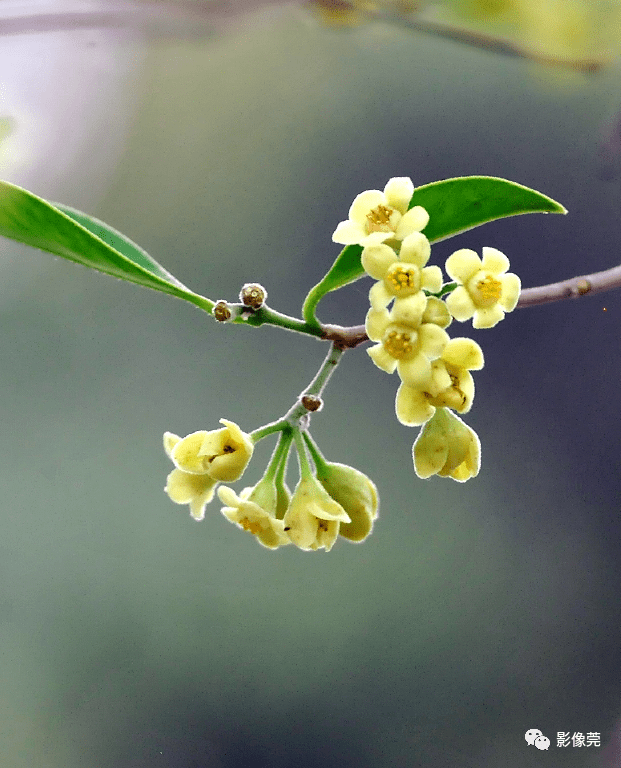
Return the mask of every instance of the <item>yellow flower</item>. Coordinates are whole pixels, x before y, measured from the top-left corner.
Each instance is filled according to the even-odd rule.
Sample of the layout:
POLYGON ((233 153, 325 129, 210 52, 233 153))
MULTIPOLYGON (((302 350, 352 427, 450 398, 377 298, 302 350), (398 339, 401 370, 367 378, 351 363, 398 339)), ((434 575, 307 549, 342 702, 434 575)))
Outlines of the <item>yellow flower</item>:
POLYGON ((220 499, 226 506, 221 509, 222 514, 231 522, 256 536, 257 540, 267 548, 273 549, 292 543, 284 531, 284 522, 275 517, 277 506, 277 492, 273 482, 271 483, 260 483, 253 488, 249 487, 244 489, 239 496, 231 489, 222 485, 218 490, 218 495, 220 499))
POLYGON ((358 195, 350 207, 348 220, 340 222, 332 236, 334 242, 346 245, 351 244, 359 244, 364 246, 382 243, 387 240, 395 240, 400 241, 414 232, 419 232, 427 225, 429 218, 428 213, 420 205, 407 210, 415 187, 408 177, 396 177, 389 180, 382 192, 378 190, 368 190, 358 195))
POLYGON ((371 532, 378 513, 379 499, 376 486, 366 475, 352 467, 338 463, 324 462, 317 475, 319 481, 333 499, 339 503, 351 519, 350 523, 340 522, 339 535, 353 542, 362 542, 371 532))
POLYGON ((320 548, 325 548, 326 552, 330 551, 338 535, 340 523, 352 523, 351 519, 340 504, 335 501, 315 478, 301 478, 295 490, 289 507, 284 517, 284 529, 293 543, 302 550, 316 550, 320 548))
MULTIPOLYGON (((204 519, 205 507, 213 498, 218 481, 206 474, 199 475, 176 468, 168 476, 165 491, 173 502, 179 504, 189 504, 192 517, 198 521, 204 519)), ((170 459, 173 450, 181 441, 180 437, 167 431, 164 435, 164 448, 170 459)))
POLYGON ((450 477, 459 482, 464 482, 478 474, 480 467, 480 442, 476 433, 459 418, 445 408, 437 408, 433 417, 425 424, 414 444, 412 451, 415 470, 417 475, 424 479, 436 474, 443 477, 450 477))
POLYGON ((519 276, 506 272, 509 267, 509 259, 495 248, 484 247, 482 259, 471 249, 461 249, 455 252, 447 259, 445 268, 450 277, 460 284, 449 295, 446 300, 448 308, 455 319, 462 322, 474 316, 473 328, 491 328, 504 318, 505 313, 513 310, 518 302, 521 286, 519 276))
POLYGON ((186 473, 201 475, 206 474, 215 480, 226 482, 233 482, 241 477, 253 453, 253 444, 249 435, 241 431, 238 424, 220 418, 220 423, 224 424, 225 428, 209 431, 197 431, 180 440, 171 451, 170 457, 177 468, 186 473))
POLYGON ((428 382, 431 372, 430 361, 440 356, 449 339, 448 334, 440 326, 433 322, 421 322, 427 306, 427 299, 421 291, 416 295, 402 299, 397 299, 391 311, 384 308, 379 310, 371 308, 367 314, 365 326, 368 337, 377 343, 366 352, 380 369, 392 374, 397 368, 400 379, 411 386, 423 386, 428 382))
POLYGON ((375 309, 385 308, 394 298, 404 298, 415 294, 424 289, 432 293, 440 291, 442 284, 442 274, 440 268, 436 266, 425 267, 431 252, 429 241, 421 232, 415 232, 404 239, 399 257, 392 248, 384 243, 378 245, 365 247, 362 254, 362 266, 369 275, 379 281, 371 288, 369 296, 371 306, 375 309))
POLYGON ((397 393, 395 407, 398 420, 408 426, 422 425, 432 417, 438 407, 448 407, 460 413, 465 413, 470 410, 474 396, 474 382, 469 370, 480 370, 484 364, 483 354, 479 345, 471 339, 458 337, 450 340, 444 349, 440 358, 431 363, 431 379, 428 385, 422 388, 412 387, 402 383, 397 393))

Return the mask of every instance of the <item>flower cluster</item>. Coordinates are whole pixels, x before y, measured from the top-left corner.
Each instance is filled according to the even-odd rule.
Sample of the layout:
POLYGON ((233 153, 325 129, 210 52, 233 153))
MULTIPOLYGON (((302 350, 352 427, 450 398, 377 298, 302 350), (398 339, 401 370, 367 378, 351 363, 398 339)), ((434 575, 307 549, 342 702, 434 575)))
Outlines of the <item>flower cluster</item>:
POLYGON ((414 466, 419 477, 448 476, 462 482, 478 474, 480 463, 480 444, 475 432, 451 411, 463 414, 470 410, 474 396, 474 383, 470 371, 482 369, 484 362, 481 346, 467 337, 450 338, 446 330, 454 319, 463 322, 472 318, 474 328, 491 328, 516 306, 520 291, 520 279, 508 271, 509 259, 497 249, 484 247, 481 259, 473 250, 460 249, 446 260, 445 271, 456 284, 444 291, 440 267, 427 265, 431 252, 429 240, 422 232, 429 220, 427 212, 419 206, 409 208, 415 188, 409 178, 392 178, 383 191, 371 190, 358 195, 350 208, 348 220, 339 224, 333 235, 335 243, 363 245, 361 259, 364 270, 376 281, 369 293, 370 306, 365 325, 367 336, 376 344, 367 350, 375 365, 388 373, 397 372, 401 380, 396 399, 396 415, 400 422, 409 426, 424 426, 413 447, 414 466))
MULTIPOLYGON (((254 535, 261 545, 272 550, 292 543, 303 550, 331 549, 338 536, 354 542, 361 542, 371 533, 378 511, 379 500, 376 487, 368 477, 351 467, 326 461, 309 436, 304 434, 306 441, 316 466, 316 472, 312 473, 301 436, 297 447, 301 476, 292 496, 284 480, 287 457, 292 439, 291 435, 283 436, 262 479, 253 487, 244 488, 239 495, 225 485, 216 490, 223 505, 222 514, 237 527, 254 535)), ((183 439, 167 431, 164 436, 164 448, 176 467, 169 475, 165 490, 174 503, 189 504, 192 517, 197 520, 203 520, 206 505, 213 499, 216 487, 220 481, 231 482, 241 477, 253 453, 253 439, 232 422, 221 419, 225 427, 219 430, 194 432, 183 439)))

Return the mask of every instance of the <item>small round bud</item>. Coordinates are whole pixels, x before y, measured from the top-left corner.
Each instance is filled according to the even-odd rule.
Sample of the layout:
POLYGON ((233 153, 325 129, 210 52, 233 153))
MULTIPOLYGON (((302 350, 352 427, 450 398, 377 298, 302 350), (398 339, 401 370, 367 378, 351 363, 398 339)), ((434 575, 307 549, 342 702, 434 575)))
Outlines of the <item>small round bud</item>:
POLYGON ((254 310, 257 310, 261 308, 265 302, 267 297, 267 292, 259 283, 247 283, 243 285, 239 295, 241 302, 246 306, 254 310))
POLYGON ((213 311, 213 315, 218 322, 225 322, 231 319, 232 314, 230 309, 226 301, 220 299, 215 305, 213 311))
POLYGON ((301 403, 307 411, 312 412, 318 411, 322 409, 323 405, 323 401, 318 396, 312 395, 303 395, 301 398, 301 403))

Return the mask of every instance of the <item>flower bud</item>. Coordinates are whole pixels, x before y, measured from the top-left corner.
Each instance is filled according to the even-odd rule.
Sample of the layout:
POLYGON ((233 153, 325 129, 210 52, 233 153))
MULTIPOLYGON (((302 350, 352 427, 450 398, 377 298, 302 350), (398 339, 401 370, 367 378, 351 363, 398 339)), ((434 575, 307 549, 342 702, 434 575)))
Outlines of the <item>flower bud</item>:
POLYGON ((480 467, 480 441, 475 432, 458 417, 443 407, 439 407, 433 416, 422 429, 413 446, 412 452, 416 474, 424 479, 434 474, 444 477, 450 477, 459 482, 464 482, 478 474, 480 467))
POLYGON ((213 310, 213 315, 215 319, 219 322, 226 322, 231 319, 232 313, 226 301, 221 300, 215 303, 213 310))
POLYGON ((326 462, 318 472, 317 476, 322 485, 333 499, 340 504, 351 519, 350 523, 341 522, 339 532, 341 536, 355 542, 361 542, 371 533, 374 521, 378 514, 379 499, 376 486, 366 475, 354 468, 343 464, 326 462))
POLYGON ((267 291, 259 283, 247 283, 243 285, 239 295, 240 300, 245 306, 255 310, 257 310, 262 307, 266 300, 267 296, 267 291))

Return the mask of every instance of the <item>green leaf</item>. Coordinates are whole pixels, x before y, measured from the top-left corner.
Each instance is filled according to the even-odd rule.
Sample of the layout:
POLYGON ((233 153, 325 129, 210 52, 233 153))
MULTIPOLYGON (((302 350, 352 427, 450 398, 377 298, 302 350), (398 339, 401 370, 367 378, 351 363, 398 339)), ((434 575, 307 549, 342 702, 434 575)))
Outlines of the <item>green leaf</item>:
MULTIPOLYGON (((506 217, 530 213, 568 213, 564 207, 552 199, 527 187, 501 178, 482 176, 471 176, 454 178, 431 183, 415 189, 408 208, 421 204, 428 212, 431 218, 423 232, 431 242, 438 242, 491 221, 506 217)), ((304 319, 309 323, 317 324, 315 313, 316 306, 324 295, 357 280, 365 274, 360 261, 362 247, 358 245, 348 245, 341 252, 324 278, 311 290, 306 298, 303 309, 304 319)))
POLYGON ((4 181, 0 181, 0 235, 59 256, 115 277, 184 299, 209 312, 214 305, 212 301, 191 291, 128 238, 103 222, 64 205, 50 203, 23 189, 4 181))
POLYGON ((506 217, 530 213, 555 213, 566 214, 567 210, 562 205, 550 198, 530 188, 501 178, 482 176, 453 178, 428 184, 415 189, 408 208, 421 204, 431 216, 424 233, 432 243, 446 239, 491 221, 506 217))

